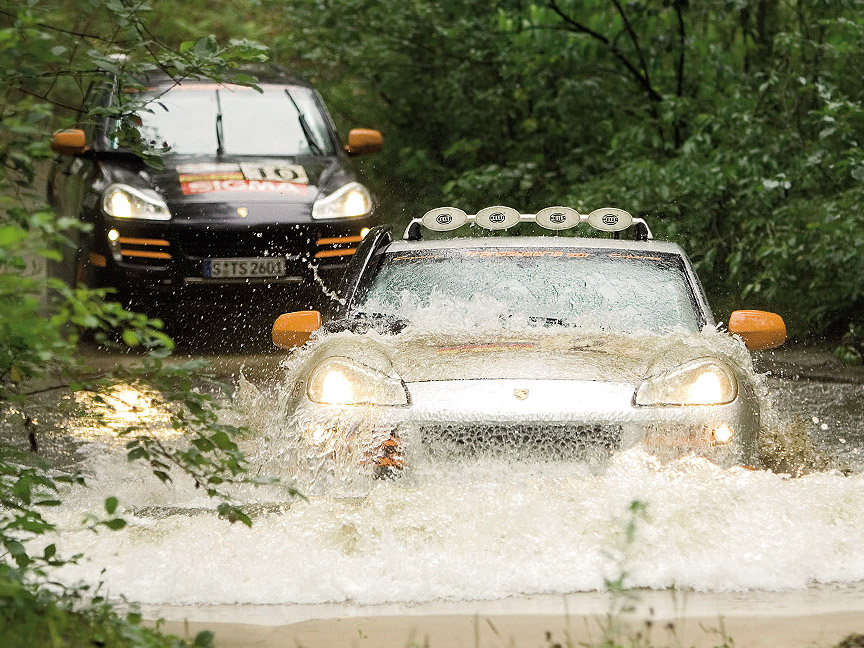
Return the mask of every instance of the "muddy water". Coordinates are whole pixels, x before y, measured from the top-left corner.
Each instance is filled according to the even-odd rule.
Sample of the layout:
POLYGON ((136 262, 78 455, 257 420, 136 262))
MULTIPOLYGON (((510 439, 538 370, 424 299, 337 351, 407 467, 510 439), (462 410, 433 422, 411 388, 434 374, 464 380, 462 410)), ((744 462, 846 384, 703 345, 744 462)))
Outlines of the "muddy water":
MULTIPOLYGON (((58 544, 67 556, 81 551, 87 558, 61 572, 63 581, 98 583, 111 595, 150 605, 329 604, 344 602, 367 605, 437 601, 487 600, 599 590, 625 572, 628 586, 656 589, 680 588, 702 592, 859 590, 864 578, 864 425, 864 387, 860 384, 772 378, 767 380, 778 417, 772 420, 767 460, 776 470, 723 469, 691 455, 664 464, 637 448, 603 461, 514 461, 490 459, 422 463, 405 478, 394 481, 353 480, 298 484, 311 494, 308 500, 295 500, 281 487, 236 490, 233 495, 257 516, 252 530, 216 519, 215 504, 182 480, 166 486, 125 459, 122 444, 110 430, 124 424, 124 411, 134 411, 144 402, 134 390, 121 390, 118 421, 85 416, 71 422, 62 434, 46 437, 43 450, 56 464, 83 470, 90 486, 65 493, 69 505, 57 514, 58 544), (96 535, 81 528, 85 514, 100 511, 107 496, 117 496, 130 526, 121 531, 96 535), (645 502, 645 513, 634 518, 629 511, 632 501, 645 502), (631 521, 636 525, 632 541, 625 531, 631 521)), ((241 442, 257 468, 293 484, 299 468, 284 443, 292 436, 278 407, 282 392, 276 355, 221 359, 225 374, 238 374, 238 364, 245 366, 235 399, 243 410, 239 420, 255 432, 241 442)), ((160 412, 148 413, 158 429, 160 412)))

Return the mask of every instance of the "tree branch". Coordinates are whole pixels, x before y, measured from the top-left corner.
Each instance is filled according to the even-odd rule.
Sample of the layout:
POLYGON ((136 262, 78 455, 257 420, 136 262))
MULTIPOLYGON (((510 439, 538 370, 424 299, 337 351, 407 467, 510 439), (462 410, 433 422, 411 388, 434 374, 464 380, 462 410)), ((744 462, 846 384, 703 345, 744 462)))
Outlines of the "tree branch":
POLYGON ((623 23, 633 45, 640 62, 642 69, 643 76, 648 87, 652 87, 648 67, 639 43, 637 35, 621 5, 619 0, 611 0, 622 19, 623 23))
POLYGON ((74 107, 64 103, 51 99, 46 96, 30 91, 21 87, 15 87, 15 89, 23 93, 47 102, 55 106, 64 108, 76 112, 80 112, 81 108, 79 107, 74 107))
POLYGON ((551 10, 560 17, 565 24, 565 30, 587 35, 601 43, 627 70, 632 78, 645 92, 651 101, 657 103, 662 102, 662 97, 651 85, 649 80, 623 53, 619 48, 609 41, 607 37, 593 30, 569 16, 561 9, 556 0, 548 0, 548 5, 551 10))
MULTIPOLYGON (((101 36, 62 28, 45 23, 36 23, 37 26, 43 28, 78 37, 92 39, 107 42, 109 40, 101 36)), ((16 14, 0 9, 0 14, 17 20, 18 16, 16 14)))
POLYGON ((685 59, 686 33, 684 20, 680 2, 674 2, 673 7, 678 21, 679 43, 679 55, 677 63, 676 76, 676 95, 679 97, 683 96, 684 73, 685 59))
MULTIPOLYGON (((678 24, 679 48, 676 70, 676 96, 680 99, 683 95, 685 58, 686 36, 685 24, 680 1, 674 1, 673 6, 677 19, 678 24)), ((676 118, 673 128, 673 133, 674 145, 677 150, 682 145, 682 137, 680 120, 676 118)))

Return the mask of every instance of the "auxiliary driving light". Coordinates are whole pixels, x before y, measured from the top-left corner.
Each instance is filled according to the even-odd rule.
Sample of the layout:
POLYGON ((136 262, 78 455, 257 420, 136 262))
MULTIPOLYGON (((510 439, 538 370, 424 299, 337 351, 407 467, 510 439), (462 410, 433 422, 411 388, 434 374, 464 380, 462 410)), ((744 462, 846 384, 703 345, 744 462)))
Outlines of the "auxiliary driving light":
POLYGON ((729 444, 733 437, 733 431, 727 424, 721 424, 714 429, 712 435, 714 442, 721 445, 729 444))

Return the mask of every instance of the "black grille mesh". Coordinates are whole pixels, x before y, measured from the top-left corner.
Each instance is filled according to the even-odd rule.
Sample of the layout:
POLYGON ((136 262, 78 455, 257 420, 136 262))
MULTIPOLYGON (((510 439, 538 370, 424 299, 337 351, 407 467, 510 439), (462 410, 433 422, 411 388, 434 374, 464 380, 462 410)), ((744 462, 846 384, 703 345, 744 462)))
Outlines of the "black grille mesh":
POLYGON ((613 450, 619 447, 622 431, 620 426, 609 425, 537 424, 491 425, 442 424, 420 426, 420 438, 428 453, 434 456, 444 456, 452 454, 477 455, 538 455, 546 457, 575 457, 593 449, 613 450))

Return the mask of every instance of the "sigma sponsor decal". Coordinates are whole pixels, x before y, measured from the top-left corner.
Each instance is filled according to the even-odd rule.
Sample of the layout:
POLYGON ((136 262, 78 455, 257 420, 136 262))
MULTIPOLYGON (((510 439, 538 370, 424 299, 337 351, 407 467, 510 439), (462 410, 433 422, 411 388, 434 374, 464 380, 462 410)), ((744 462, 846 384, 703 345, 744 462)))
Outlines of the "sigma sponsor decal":
POLYGON ((200 180, 181 184, 183 194, 187 195, 217 192, 273 193, 296 195, 306 194, 307 186, 302 184, 261 180, 200 180))
POLYGON ((309 180, 305 169, 299 165, 255 163, 197 163, 177 166, 177 171, 182 193, 187 195, 217 192, 264 192, 290 194, 304 194, 309 180))

